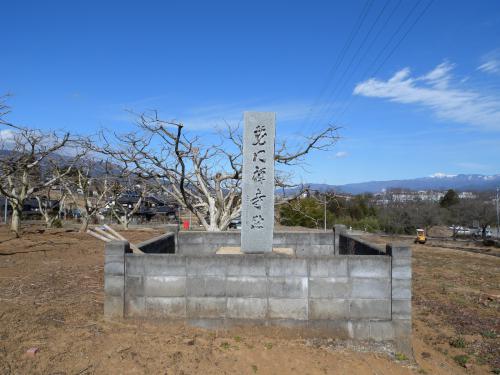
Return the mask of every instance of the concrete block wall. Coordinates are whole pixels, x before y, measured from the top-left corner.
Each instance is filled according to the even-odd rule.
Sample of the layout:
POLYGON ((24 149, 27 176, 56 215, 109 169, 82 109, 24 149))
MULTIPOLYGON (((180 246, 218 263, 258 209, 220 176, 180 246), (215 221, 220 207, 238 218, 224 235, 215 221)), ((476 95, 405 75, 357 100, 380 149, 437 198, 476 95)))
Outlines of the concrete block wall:
POLYGON ((266 325, 283 325, 305 328, 320 335, 334 335, 341 338, 387 340, 395 341, 401 352, 411 355, 411 252, 409 248, 401 245, 387 245, 386 255, 282 256, 272 254, 220 255, 152 254, 137 255, 130 253, 127 242, 113 242, 106 245, 105 274, 105 315, 111 317, 130 317, 180 319, 207 326, 225 326, 238 323, 266 325))
POLYGON ((176 235, 175 233, 167 233, 160 236, 149 239, 138 244, 137 245, 142 251, 149 254, 156 253, 167 253, 172 254, 176 252, 175 249, 176 245, 175 241, 176 235))
MULTIPOLYGON (((193 231, 178 232, 177 240, 178 244, 178 253, 186 255, 207 255, 214 254, 221 247, 228 247, 232 246, 237 247, 241 246, 241 236, 240 231, 212 232, 193 231)), ((275 232, 273 238, 273 248, 293 248, 298 256, 314 255, 319 256, 334 255, 334 239, 332 231, 324 232, 300 232, 275 232)))
POLYGON ((340 232, 338 236, 338 254, 345 255, 385 255, 385 250, 381 247, 359 238, 349 235, 344 232, 340 232))

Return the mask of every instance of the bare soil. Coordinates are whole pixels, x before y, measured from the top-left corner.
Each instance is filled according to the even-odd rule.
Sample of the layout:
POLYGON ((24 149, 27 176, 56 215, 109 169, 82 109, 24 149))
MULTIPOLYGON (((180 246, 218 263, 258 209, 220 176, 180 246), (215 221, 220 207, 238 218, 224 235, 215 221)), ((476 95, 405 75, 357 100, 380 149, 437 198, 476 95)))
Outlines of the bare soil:
MULTIPOLYGON (((130 320, 109 321, 103 318, 103 243, 87 235, 64 229, 45 230, 40 226, 27 227, 21 239, 15 239, 3 225, 0 229, 0 374, 279 374, 487 374, 499 366, 499 332, 500 258, 426 246, 414 246, 414 348, 416 363, 393 354, 388 346, 371 343, 349 343, 336 341, 334 337, 328 340, 303 339, 299 333, 282 329, 255 329, 247 328, 213 331, 160 321, 130 320), (470 365, 467 370, 452 358, 458 355, 467 355, 470 365), (33 356, 26 354, 27 349, 38 347, 38 352, 33 356)), ((121 233, 134 242, 161 234, 158 230, 132 230, 121 233)), ((387 238, 370 237, 373 241, 386 242, 387 238)))

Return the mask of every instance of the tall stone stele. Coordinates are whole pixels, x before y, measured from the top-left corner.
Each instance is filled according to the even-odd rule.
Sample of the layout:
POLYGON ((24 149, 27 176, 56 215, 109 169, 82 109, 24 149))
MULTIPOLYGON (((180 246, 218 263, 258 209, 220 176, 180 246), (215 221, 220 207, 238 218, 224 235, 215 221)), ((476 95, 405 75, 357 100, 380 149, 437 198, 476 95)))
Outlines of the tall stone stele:
POLYGON ((244 112, 243 164, 242 207, 241 251, 245 253, 261 253, 272 252, 274 220, 274 163, 275 141, 275 128, 276 116, 274 112, 244 112))

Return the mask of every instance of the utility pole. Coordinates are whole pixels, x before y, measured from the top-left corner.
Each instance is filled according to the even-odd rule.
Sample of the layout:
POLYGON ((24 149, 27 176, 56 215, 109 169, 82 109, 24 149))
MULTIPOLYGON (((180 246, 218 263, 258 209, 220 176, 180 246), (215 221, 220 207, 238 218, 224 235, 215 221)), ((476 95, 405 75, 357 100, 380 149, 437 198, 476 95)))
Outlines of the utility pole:
MULTIPOLYGON (((327 205, 326 194, 324 197, 324 232, 328 231, 327 230, 327 215, 326 217, 327 209, 327 205)), ((498 207, 498 198, 497 200, 497 209, 498 207)), ((497 194, 497 199, 498 197, 498 192, 497 194)))
POLYGON ((499 187, 497 187, 496 192, 496 209, 497 221, 497 225, 496 236, 498 240, 500 238, 499 233, 500 221, 499 204, 499 187))

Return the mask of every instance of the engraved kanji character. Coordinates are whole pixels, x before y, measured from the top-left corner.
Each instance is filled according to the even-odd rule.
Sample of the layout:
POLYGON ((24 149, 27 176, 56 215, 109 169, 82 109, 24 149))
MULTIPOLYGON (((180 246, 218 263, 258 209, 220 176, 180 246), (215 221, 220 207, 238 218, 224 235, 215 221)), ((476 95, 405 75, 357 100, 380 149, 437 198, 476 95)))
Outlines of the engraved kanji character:
POLYGON ((251 199, 251 202, 254 207, 259 210, 261 210, 263 201, 266 196, 267 195, 262 194, 261 190, 258 188, 257 187, 256 192, 254 198, 251 199))
POLYGON ((253 160, 254 162, 258 160, 260 162, 261 162, 265 163, 266 159, 265 158, 265 150, 259 150, 253 153, 253 160))
POLYGON ((266 143, 265 137, 267 136, 267 132, 265 126, 263 125, 257 125, 257 126, 254 131, 255 141, 253 144, 254 146, 257 145, 265 145, 266 143))
POLYGON ((264 219, 262 215, 254 215, 252 218, 251 229, 261 229, 265 226, 263 226, 264 219))
POLYGON ((267 168, 263 167, 255 166, 255 169, 253 173, 252 180, 256 182, 261 182, 265 181, 266 169, 267 168))

